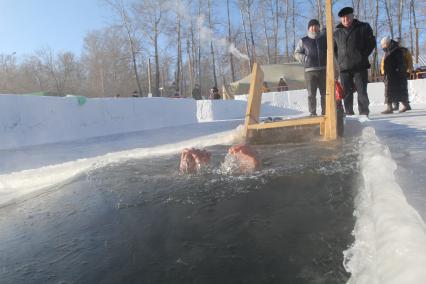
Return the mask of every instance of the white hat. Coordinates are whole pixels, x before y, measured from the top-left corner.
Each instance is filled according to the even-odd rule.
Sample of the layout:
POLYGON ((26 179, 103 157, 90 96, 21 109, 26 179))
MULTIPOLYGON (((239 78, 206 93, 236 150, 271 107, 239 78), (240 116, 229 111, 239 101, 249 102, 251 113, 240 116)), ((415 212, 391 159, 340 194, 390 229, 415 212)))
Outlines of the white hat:
POLYGON ((380 43, 382 47, 388 47, 389 43, 390 45, 391 38, 388 36, 382 38, 380 43))

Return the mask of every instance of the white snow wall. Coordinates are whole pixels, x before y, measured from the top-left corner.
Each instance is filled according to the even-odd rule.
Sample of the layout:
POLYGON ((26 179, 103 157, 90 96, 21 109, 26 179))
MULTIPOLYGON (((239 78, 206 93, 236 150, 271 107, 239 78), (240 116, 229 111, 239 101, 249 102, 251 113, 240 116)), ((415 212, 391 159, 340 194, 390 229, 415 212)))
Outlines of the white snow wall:
MULTIPOLYGON (((307 89, 299 90, 284 92, 274 92, 263 94, 262 99, 262 103, 277 107, 288 108, 304 111, 307 111, 307 89)), ((418 80, 409 80, 408 82, 409 98, 411 103, 416 104, 422 104, 426 103, 426 79, 420 79, 418 80)), ((368 83, 368 90, 367 90, 371 106, 379 106, 384 105, 384 84, 380 82, 381 83, 368 83)), ((247 100, 247 95, 242 95, 240 96, 236 96, 235 100, 247 100)), ((354 106, 357 106, 357 95, 355 92, 354 99, 354 106)), ((319 99, 319 91, 317 95, 319 99)), ((319 109, 319 104, 317 104, 317 105, 319 109)))
MULTIPOLYGON (((196 101, 189 99, 149 98, 105 98, 87 99, 85 104, 79 105, 76 97, 53 97, 22 95, 0 95, 0 150, 18 148, 27 146, 69 141, 116 134, 134 132, 158 128, 175 126, 219 120, 240 119, 244 118, 246 107, 245 96, 239 96, 233 101, 212 100, 196 101)), ((307 94, 306 90, 263 94, 261 116, 284 115, 295 114, 287 111, 289 109, 307 112, 307 94)), ((410 100, 414 103, 426 103, 426 79, 409 81, 410 100)), ((384 88, 383 83, 373 83, 368 86, 370 100, 372 105, 382 105, 384 88)))
MULTIPOLYGON (((184 125, 217 120, 241 119, 245 112, 246 102, 240 101, 196 101, 192 99, 152 98, 105 98, 87 99, 84 104, 79 105, 77 97, 57 97, 22 95, 0 95, 0 149, 11 149, 35 145, 77 140, 123 133, 127 133, 159 128, 184 125)), ((276 115, 278 108, 269 108, 269 115, 276 115)))

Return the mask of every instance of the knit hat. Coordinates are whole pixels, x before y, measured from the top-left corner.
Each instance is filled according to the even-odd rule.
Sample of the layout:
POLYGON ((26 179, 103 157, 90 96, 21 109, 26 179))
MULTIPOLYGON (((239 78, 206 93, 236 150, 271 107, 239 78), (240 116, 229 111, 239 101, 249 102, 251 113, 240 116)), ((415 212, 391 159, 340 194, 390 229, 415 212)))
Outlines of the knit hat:
POLYGON ((308 24, 308 30, 310 26, 316 25, 320 26, 320 25, 319 21, 315 19, 311 19, 308 24))
POLYGON ((391 38, 388 36, 386 36, 382 38, 380 42, 381 46, 384 47, 388 47, 391 41, 391 38))
POLYGON ((341 17, 342 17, 349 14, 353 14, 354 9, 351 7, 345 7, 343 8, 338 12, 338 16, 341 17))

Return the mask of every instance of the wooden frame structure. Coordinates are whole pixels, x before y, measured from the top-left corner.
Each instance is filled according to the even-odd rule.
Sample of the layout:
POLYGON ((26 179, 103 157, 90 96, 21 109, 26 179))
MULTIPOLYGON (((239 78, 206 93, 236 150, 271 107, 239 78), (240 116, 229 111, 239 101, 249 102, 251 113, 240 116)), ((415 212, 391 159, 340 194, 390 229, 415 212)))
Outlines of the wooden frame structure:
POLYGON ((326 71, 327 75, 326 82, 326 108, 324 116, 316 116, 299 118, 267 123, 260 123, 260 113, 262 93, 261 88, 263 81, 264 75, 262 70, 258 64, 254 63, 253 67, 246 112, 244 130, 244 134, 246 138, 251 136, 254 130, 258 130, 275 128, 311 125, 320 125, 320 134, 326 140, 333 140, 337 139, 337 118, 335 94, 334 57, 334 50, 332 10, 331 0, 326 0, 326 17, 327 39, 327 64, 326 71))

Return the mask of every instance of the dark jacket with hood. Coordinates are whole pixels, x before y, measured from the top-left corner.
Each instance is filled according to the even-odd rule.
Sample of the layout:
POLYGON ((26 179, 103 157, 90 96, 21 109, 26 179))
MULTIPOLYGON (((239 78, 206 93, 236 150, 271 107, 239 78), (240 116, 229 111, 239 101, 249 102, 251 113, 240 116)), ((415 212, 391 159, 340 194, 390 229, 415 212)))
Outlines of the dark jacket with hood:
POLYGON ((374 49, 376 45, 376 40, 372 30, 368 23, 361 22, 356 19, 354 19, 351 26, 349 28, 345 28, 341 23, 337 26, 334 35, 334 50, 340 72, 347 71, 358 71, 370 68, 370 64, 368 58, 371 53, 374 49))
POLYGON ((404 60, 404 53, 403 49, 399 46, 397 42, 391 40, 388 48, 384 49, 385 53, 384 58, 385 92, 385 101, 386 103, 403 101, 404 102, 408 101, 408 96, 407 79, 406 68, 404 60))

